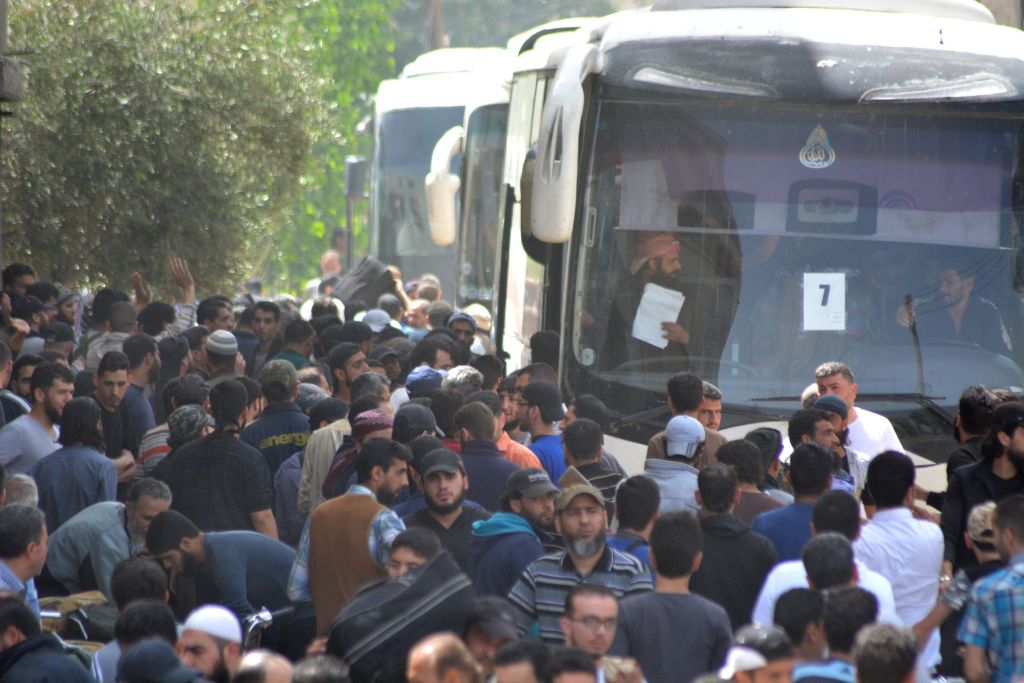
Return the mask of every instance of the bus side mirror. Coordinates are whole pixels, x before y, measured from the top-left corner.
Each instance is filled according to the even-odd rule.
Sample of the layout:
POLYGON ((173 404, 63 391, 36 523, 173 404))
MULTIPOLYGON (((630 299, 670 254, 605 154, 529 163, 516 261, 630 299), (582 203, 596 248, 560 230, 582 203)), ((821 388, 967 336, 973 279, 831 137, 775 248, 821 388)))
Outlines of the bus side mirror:
POLYGON ((431 169, 425 179, 428 219, 432 241, 439 246, 446 246, 454 244, 457 234, 455 200, 460 187, 460 177, 450 172, 451 161, 462 151, 464 136, 463 126, 455 126, 444 133, 435 145, 431 159, 431 169))
POLYGON ((582 84, 588 76, 598 71, 599 51, 594 45, 575 45, 568 51, 554 79, 551 92, 544 106, 534 174, 530 223, 532 235, 545 242, 557 244, 567 242, 572 233, 576 203, 579 151, 579 141, 586 101, 582 84))

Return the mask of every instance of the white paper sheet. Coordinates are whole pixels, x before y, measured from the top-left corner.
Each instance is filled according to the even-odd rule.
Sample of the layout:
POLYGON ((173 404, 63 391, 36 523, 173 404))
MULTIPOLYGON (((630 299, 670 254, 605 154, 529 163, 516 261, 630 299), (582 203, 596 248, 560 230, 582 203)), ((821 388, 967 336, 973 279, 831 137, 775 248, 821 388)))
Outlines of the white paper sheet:
POLYGON ((803 280, 803 331, 844 331, 846 327, 846 284, 845 273, 805 273, 803 280))
POLYGON ((662 349, 667 347, 668 341, 662 328, 662 323, 676 323, 685 300, 682 293, 662 287, 649 282, 645 287, 634 320, 632 330, 632 337, 662 349))

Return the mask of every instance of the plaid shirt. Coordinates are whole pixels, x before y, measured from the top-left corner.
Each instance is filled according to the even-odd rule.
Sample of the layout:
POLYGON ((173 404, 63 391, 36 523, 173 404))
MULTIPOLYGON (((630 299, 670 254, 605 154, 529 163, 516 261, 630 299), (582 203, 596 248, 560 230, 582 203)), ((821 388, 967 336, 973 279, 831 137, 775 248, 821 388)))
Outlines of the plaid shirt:
POLYGON ((592 572, 584 577, 578 573, 567 550, 542 556, 527 566, 519 580, 512 588, 508 597, 514 609, 518 631, 524 636, 532 627, 535 622, 539 622, 541 639, 548 645, 562 645, 563 637, 559 622, 565 611, 565 601, 573 586, 582 582, 607 586, 620 599, 626 596, 650 591, 654 588, 651 575, 646 567, 636 558, 606 546, 602 555, 592 572))
POLYGON ((992 670, 992 682, 997 683, 1012 683, 1020 680, 1024 672, 1024 555, 1017 555, 1012 559, 1009 567, 994 573, 976 583, 972 590, 958 634, 959 641, 987 651, 992 670))
MULTIPOLYGON (((381 568, 386 568, 389 562, 390 548, 394 538, 407 527, 392 509, 384 509, 375 516, 371 524, 371 532, 368 536, 369 553, 381 568)), ((312 519, 311 513, 305 524, 294 564, 288 582, 288 596, 294 601, 311 600, 309 580, 310 523, 312 519)), ((353 484, 344 495, 366 495, 376 500, 376 496, 370 489, 358 484, 353 484)))

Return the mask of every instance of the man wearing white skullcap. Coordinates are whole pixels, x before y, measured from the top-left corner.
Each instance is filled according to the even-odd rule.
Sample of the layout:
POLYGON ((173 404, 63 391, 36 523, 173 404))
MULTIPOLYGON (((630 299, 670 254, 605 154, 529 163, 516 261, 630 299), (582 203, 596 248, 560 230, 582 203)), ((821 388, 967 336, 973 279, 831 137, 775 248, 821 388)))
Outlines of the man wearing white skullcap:
POLYGON ((218 605, 205 605, 193 611, 185 621, 182 632, 177 644, 178 655, 185 666, 194 668, 200 671, 202 675, 216 683, 228 683, 233 677, 238 667, 241 656, 242 633, 240 624, 234 614, 226 608, 218 605))

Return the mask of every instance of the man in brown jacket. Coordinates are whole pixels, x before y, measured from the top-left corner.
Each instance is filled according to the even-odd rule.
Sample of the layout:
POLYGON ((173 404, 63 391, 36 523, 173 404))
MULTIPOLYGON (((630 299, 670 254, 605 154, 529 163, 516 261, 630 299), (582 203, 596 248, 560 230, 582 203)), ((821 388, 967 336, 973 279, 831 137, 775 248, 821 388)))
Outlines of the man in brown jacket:
POLYGON ((393 502, 399 490, 408 485, 407 472, 411 454, 405 446, 389 439, 372 439, 365 443, 356 461, 357 482, 343 495, 324 502, 315 509, 303 535, 289 581, 288 592, 292 600, 312 599, 316 609, 318 635, 326 634, 331 622, 360 587, 386 575, 392 541, 405 527, 400 518, 387 506, 393 502))
MULTIPOLYGON (((698 419, 698 414, 704 395, 704 382, 693 373, 686 372, 676 374, 669 379, 667 386, 667 395, 668 405, 673 417, 682 415, 698 419)), ((716 451, 728 441, 723 435, 713 429, 705 428, 705 438, 703 450, 694 466, 698 469, 717 461, 716 451)), ((666 459, 667 432, 663 431, 651 437, 648 443, 647 459, 666 459)))

